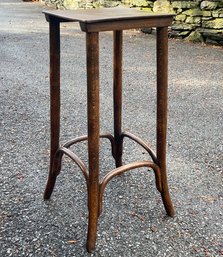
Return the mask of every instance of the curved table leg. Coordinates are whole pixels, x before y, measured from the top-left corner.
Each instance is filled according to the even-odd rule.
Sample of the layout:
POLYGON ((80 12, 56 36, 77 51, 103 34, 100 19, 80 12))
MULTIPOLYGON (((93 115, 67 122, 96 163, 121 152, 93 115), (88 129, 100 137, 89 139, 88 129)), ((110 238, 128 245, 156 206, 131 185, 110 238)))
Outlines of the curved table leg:
POLYGON ((57 170, 60 169, 60 162, 54 162, 54 158, 57 151, 59 147, 60 123, 60 24, 58 20, 51 19, 49 20, 50 38, 50 108, 51 130, 50 155, 50 166, 48 180, 44 194, 44 199, 49 199, 52 193, 55 183, 58 172, 54 172, 53 169, 57 170))
POLYGON ((173 217, 175 213, 170 196, 169 192, 168 185, 166 170, 166 144, 167 122, 167 83, 168 73, 167 75, 168 69, 168 27, 157 28, 157 163, 161 170, 162 192, 161 194, 164 206, 168 215, 173 217))

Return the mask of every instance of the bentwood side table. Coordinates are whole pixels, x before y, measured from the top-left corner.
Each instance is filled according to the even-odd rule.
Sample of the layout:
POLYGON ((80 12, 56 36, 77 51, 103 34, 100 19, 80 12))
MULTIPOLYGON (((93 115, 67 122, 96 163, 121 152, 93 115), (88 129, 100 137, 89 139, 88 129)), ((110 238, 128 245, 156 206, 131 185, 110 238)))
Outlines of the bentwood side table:
POLYGON ((154 170, 156 182, 156 187, 161 194, 164 206, 169 216, 174 216, 174 210, 169 193, 166 172, 166 141, 167 119, 167 83, 168 49, 168 26, 172 24, 173 15, 155 14, 149 14, 146 12, 125 8, 106 8, 102 9, 79 10, 71 11, 66 10, 48 11, 44 11, 46 18, 49 23, 50 33, 50 96, 51 132, 50 159, 50 167, 48 180, 44 195, 44 199, 49 199, 53 190, 57 176, 61 168, 61 161, 64 154, 70 157, 80 168, 85 178, 88 192, 88 204, 89 214, 87 244, 87 250, 90 252, 95 249, 98 219, 102 209, 102 201, 103 193, 108 182, 114 177, 132 169, 143 167, 149 167, 154 170), (122 58, 123 30, 132 29, 144 28, 147 27, 157 27, 157 126, 156 131, 157 135, 156 155, 142 139, 129 132, 122 131, 121 125, 122 103, 122 58), (86 33, 87 88, 87 103, 88 135, 75 138, 60 146, 59 140, 60 128, 60 22, 79 22, 81 30, 86 33), (113 89, 114 113, 114 135, 109 133, 103 134, 99 134, 99 31, 113 31, 114 40, 113 89), (106 138, 110 140, 112 148, 112 154, 115 160, 116 165, 116 169, 111 171, 99 182, 99 138, 106 138), (137 161, 126 165, 122 165, 123 140, 126 136, 136 142, 147 151, 152 160, 137 161), (88 168, 80 158, 69 149, 70 146, 84 140, 88 141, 88 168))

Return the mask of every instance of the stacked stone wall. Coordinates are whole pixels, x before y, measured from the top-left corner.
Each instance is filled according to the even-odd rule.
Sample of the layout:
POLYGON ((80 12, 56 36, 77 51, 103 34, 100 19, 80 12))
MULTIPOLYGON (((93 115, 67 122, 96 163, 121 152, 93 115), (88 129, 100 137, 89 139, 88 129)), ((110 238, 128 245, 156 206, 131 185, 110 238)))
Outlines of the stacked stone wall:
POLYGON ((153 1, 149 1, 148 6, 145 5, 146 0, 124 0, 127 1, 131 1, 130 6, 139 7, 141 9, 153 12, 166 12, 175 13, 175 16, 173 24, 171 28, 170 36, 176 38, 184 39, 189 41, 198 42, 204 42, 218 45, 223 45, 223 0, 214 0, 208 1, 204 0, 184 1, 169 1, 163 0, 153 1), (143 5, 140 3, 143 2, 143 5))
POLYGON ((219 1, 214 1, 198 0, 196 1, 171 1, 172 7, 176 15, 175 20, 172 26, 172 33, 171 33, 173 37, 182 38, 192 41, 204 42, 223 45, 223 0, 219 1))
POLYGON ((72 8, 87 8, 110 7, 121 5, 128 6, 134 8, 138 8, 145 11, 152 12, 174 13, 176 15, 170 32, 171 37, 189 40, 189 41, 200 42, 223 45, 223 0, 192 0, 188 1, 176 0, 124 0, 117 1, 107 0, 44 0, 56 4, 58 8, 74 9, 72 8))

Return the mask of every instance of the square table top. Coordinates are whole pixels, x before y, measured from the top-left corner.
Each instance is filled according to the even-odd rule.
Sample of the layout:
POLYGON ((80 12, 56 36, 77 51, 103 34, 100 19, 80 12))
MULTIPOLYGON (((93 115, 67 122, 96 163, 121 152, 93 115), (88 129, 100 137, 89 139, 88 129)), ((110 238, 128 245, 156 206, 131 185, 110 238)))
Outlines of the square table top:
POLYGON ((171 24, 174 14, 155 14, 144 11, 137 10, 132 8, 117 7, 113 8, 104 8, 90 9, 68 10, 44 10, 43 12, 45 15, 47 20, 50 21, 56 20, 59 22, 79 22, 81 27, 82 31, 89 32, 94 32, 112 30, 117 30, 138 28, 149 27, 163 27, 168 26, 171 24))

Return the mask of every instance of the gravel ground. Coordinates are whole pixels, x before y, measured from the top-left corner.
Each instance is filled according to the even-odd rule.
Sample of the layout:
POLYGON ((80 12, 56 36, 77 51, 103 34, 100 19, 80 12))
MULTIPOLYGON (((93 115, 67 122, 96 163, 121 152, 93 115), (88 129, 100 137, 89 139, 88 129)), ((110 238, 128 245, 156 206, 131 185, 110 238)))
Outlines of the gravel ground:
MULTIPOLYGON (((92 254, 88 254, 85 249, 87 224, 86 189, 83 177, 76 166, 66 159, 50 202, 44 202, 42 197, 48 173, 49 147, 49 100, 48 53, 48 25, 41 12, 44 7, 37 3, 25 3, 18 0, 0 0, 0 92, 1 96, 0 115, 0 136, 1 143, 0 170, 0 257, 34 256, 38 257, 87 256, 156 256, 165 257, 205 256, 218 257, 223 256, 223 209, 222 175, 223 151, 222 147, 223 137, 223 48, 191 44, 170 39, 169 50, 170 65, 169 72, 169 114, 168 137, 168 170, 170 190, 177 214, 174 219, 166 216, 160 197, 154 186, 154 176, 146 169, 135 170, 113 180, 106 189, 103 210, 98 229, 97 250, 92 254)), ((127 31, 124 35, 124 110, 123 127, 141 136, 155 146, 155 35, 145 35, 136 31, 127 31)), ((80 32, 77 24, 63 24, 61 29, 62 37, 62 116, 61 141, 86 133, 85 35, 80 32)), ((100 53, 101 75, 101 131, 112 131, 112 79, 112 33, 101 33, 100 53)), ((114 168, 114 162, 110 155, 110 145, 105 141, 101 141, 101 175, 114 168)), ((135 160, 145 159, 145 153, 133 143, 126 140, 124 159, 126 163, 135 160)), ((75 149, 82 157, 86 159, 86 145, 82 144, 75 149)))

